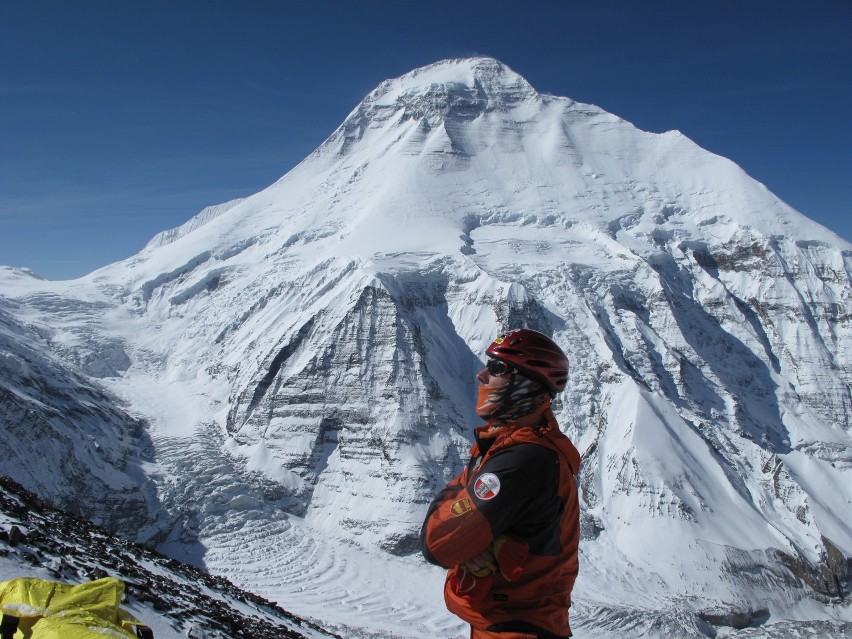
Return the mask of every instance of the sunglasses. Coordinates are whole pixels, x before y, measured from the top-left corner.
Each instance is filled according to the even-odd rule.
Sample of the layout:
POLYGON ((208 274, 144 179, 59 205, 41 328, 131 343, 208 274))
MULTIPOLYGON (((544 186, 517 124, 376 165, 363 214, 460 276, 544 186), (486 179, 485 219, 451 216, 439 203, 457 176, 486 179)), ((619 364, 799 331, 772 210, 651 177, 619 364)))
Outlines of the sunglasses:
POLYGON ((489 375, 496 376, 500 376, 509 373, 514 373, 515 370, 502 361, 494 359, 489 359, 486 364, 489 375))

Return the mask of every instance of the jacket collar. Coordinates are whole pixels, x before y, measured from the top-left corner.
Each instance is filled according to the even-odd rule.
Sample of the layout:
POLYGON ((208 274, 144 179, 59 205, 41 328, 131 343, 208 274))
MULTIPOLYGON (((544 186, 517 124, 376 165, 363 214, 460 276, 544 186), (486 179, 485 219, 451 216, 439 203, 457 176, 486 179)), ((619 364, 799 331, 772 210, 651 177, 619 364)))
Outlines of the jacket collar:
POLYGON ((486 424, 475 429, 474 433, 476 442, 471 449, 471 454, 474 458, 486 455, 496 443, 498 448, 504 444, 525 442, 538 443, 552 448, 565 458, 575 476, 579 471, 581 459, 578 451, 569 438, 562 433, 550 406, 545 406, 541 413, 541 421, 534 426, 521 426, 514 422, 503 424, 486 424))

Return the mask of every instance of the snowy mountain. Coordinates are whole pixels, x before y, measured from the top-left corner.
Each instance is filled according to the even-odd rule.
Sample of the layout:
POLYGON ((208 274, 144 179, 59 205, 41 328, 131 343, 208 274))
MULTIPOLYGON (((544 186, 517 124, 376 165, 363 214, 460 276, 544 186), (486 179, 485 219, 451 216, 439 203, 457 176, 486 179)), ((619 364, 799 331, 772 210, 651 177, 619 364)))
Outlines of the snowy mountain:
POLYGON ((424 564, 415 551, 418 528, 431 495, 461 468, 474 426, 474 376, 489 342, 503 329, 525 325, 552 335, 569 356, 572 374, 555 414, 584 457, 580 478, 584 532, 572 624, 583 636, 722 636, 735 626, 762 624, 782 632, 819 621, 827 633, 852 617, 848 601, 837 598, 835 580, 848 580, 852 550, 852 245, 793 210, 728 160, 708 153, 677 132, 650 134, 596 107, 539 93, 517 74, 491 58, 443 61, 383 83, 365 98, 323 145, 279 181, 254 196, 207 209, 177 229, 159 234, 138 255, 71 282, 46 282, 20 270, 0 270, 0 337, 3 341, 0 417, 16 448, 37 450, 80 423, 69 457, 92 469, 93 481, 65 461, 23 468, 6 458, 0 469, 42 497, 89 516, 61 487, 97 485, 100 523, 121 531, 124 506, 109 506, 110 494, 132 501, 140 522, 138 537, 350 637, 457 637, 464 630, 441 606, 441 572, 424 564), (20 429, 31 420, 50 428, 20 429))

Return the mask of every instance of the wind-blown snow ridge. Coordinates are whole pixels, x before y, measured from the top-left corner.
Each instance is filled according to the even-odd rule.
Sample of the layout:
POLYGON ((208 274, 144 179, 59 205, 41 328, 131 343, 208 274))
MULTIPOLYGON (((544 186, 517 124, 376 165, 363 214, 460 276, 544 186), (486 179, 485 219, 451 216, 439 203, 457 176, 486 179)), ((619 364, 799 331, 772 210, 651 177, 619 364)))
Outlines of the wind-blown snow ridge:
POLYGON ((146 244, 145 248, 156 248, 172 242, 196 229, 223 214, 240 203, 243 199, 235 199, 228 202, 218 205, 207 207, 187 222, 176 228, 161 232, 156 235, 146 244))
MULTIPOLYGON (((38 370, 71 371, 123 403, 122 411, 144 422, 151 451, 128 476, 156 487, 156 498, 146 501, 162 549, 294 605, 353 636, 424 637, 418 625, 463 632, 442 608, 436 572, 416 556, 418 526, 431 495, 459 470, 470 442, 474 381, 485 347, 502 329, 525 325, 552 335, 572 361, 568 388, 556 406, 557 416, 584 456, 580 477, 583 519, 582 568, 575 595, 577 622, 589 636, 633 628, 649 637, 722 633, 726 624, 849 620, 851 611, 832 584, 848 579, 852 532, 847 515, 852 500, 852 245, 787 206, 732 162, 704 151, 679 133, 649 134, 594 106, 536 92, 524 79, 494 59, 443 61, 379 85, 314 153, 272 186, 148 246, 139 254, 72 283, 45 282, 0 270, 1 306, 11 320, 10 345, 24 344, 39 356, 38 370), (293 592, 276 581, 284 573, 305 575, 293 592), (363 568, 381 564, 393 591, 363 568), (371 629, 357 628, 367 608, 371 629), (423 596, 418 579, 436 586, 423 596)), ((24 393, 25 376, 8 392, 30 403, 3 403, 4 416, 44 413, 56 371, 24 393)))

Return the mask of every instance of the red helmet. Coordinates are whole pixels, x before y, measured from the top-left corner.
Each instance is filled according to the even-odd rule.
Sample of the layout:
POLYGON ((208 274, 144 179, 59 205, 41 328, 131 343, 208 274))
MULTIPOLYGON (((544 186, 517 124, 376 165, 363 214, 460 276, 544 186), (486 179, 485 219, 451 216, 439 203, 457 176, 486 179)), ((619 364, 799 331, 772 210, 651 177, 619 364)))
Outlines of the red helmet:
POLYGON ((489 357, 503 361, 515 368, 524 375, 541 383, 554 395, 565 389, 569 368, 568 358, 554 341, 542 333, 529 329, 523 328, 510 331, 495 339, 485 352, 489 357))

